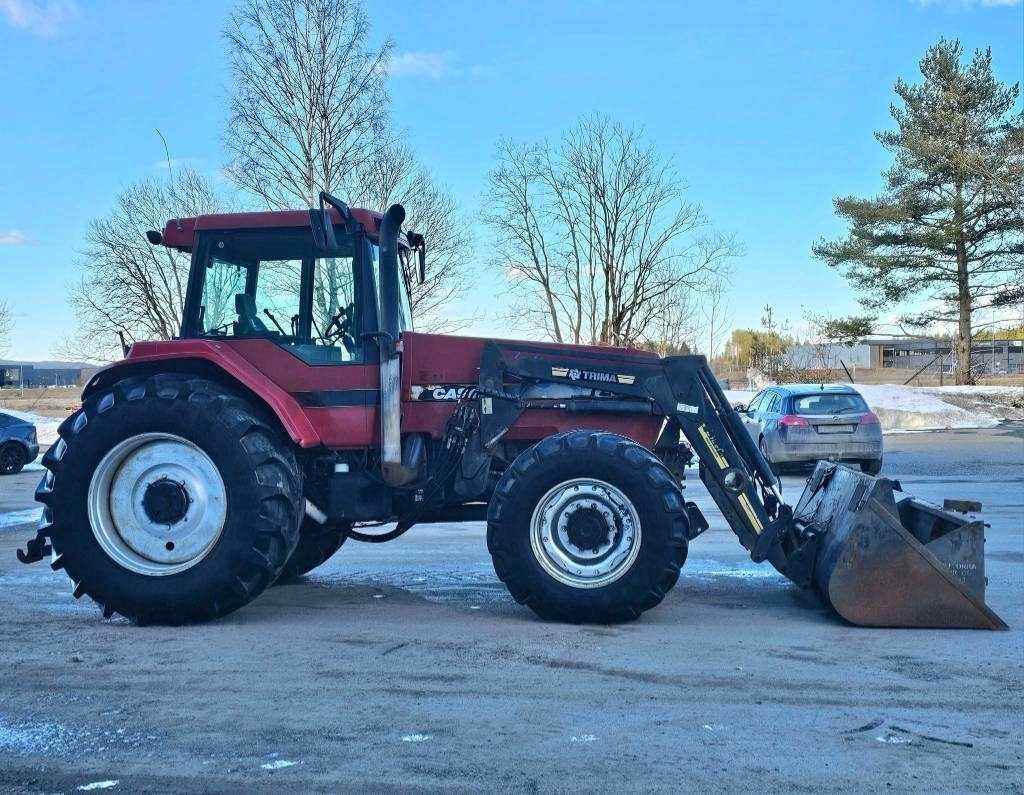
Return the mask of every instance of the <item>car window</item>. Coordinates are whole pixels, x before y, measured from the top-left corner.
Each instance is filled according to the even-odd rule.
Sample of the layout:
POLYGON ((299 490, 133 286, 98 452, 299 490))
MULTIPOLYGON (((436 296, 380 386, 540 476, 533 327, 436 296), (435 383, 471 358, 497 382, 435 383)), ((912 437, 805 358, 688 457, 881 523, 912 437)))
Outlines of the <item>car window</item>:
POLYGON ((866 412, 870 410, 860 394, 820 394, 794 396, 794 413, 801 415, 811 415, 866 412))
POLYGON ((766 408, 766 413, 780 413, 783 399, 781 395, 773 393, 770 406, 767 410, 766 408))
POLYGON ((750 402, 747 409, 748 412, 753 412, 757 411, 761 402, 764 398, 766 393, 762 392, 757 394, 750 402))

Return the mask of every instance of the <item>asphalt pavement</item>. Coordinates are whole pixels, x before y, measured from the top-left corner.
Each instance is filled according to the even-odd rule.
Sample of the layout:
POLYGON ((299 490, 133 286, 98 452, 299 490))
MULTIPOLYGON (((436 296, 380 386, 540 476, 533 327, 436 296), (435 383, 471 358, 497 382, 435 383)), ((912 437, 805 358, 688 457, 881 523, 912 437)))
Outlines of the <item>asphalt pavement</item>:
MULTIPOLYGON (((388 545, 346 544, 334 558, 297 585, 274 587, 242 610, 210 625, 139 628, 120 618, 103 620, 96 605, 72 598, 70 581, 44 564, 20 565, 13 551, 33 534, 31 525, 0 526, 0 607, 5 618, 0 667, 0 793, 73 792, 86 787, 114 792, 440 792, 1024 792, 1024 424, 993 429, 889 435, 883 476, 899 477, 906 491, 938 503, 945 497, 981 500, 987 529, 988 604, 1011 625, 1007 632, 863 629, 847 625, 811 593, 800 591, 766 565, 753 565, 698 484, 691 483, 686 494, 704 507, 713 527, 693 543, 679 583, 660 606, 633 623, 613 626, 571 626, 541 622, 510 598, 490 567, 482 524, 422 526, 388 545)), ((38 472, 0 479, 0 516, 31 515, 38 472)), ((784 495, 795 501, 804 475, 786 475, 784 495)))

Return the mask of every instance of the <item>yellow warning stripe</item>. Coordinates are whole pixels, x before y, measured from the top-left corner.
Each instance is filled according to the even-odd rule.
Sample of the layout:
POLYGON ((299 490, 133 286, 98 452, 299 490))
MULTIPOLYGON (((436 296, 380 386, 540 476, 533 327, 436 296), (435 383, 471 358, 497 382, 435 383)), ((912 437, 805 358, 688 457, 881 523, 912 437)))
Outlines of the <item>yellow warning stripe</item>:
POLYGON ((738 499, 751 524, 754 529, 755 533, 759 534, 763 531, 763 526, 757 517, 747 495, 741 494, 738 499))
POLYGON ((697 430, 706 443, 714 459, 721 469, 727 469, 728 463, 719 451, 717 447, 712 440, 707 430, 705 425, 701 425, 697 430))

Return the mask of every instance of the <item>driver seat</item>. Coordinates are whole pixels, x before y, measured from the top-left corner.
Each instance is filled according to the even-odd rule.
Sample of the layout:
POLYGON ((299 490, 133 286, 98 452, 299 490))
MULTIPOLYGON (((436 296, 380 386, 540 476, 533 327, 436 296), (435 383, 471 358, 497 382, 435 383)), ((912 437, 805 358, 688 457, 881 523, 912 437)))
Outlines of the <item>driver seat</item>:
POLYGON ((237 336, 260 336, 268 334, 268 329, 258 316, 254 297, 244 293, 235 295, 235 310, 238 318, 235 324, 235 332, 237 336))

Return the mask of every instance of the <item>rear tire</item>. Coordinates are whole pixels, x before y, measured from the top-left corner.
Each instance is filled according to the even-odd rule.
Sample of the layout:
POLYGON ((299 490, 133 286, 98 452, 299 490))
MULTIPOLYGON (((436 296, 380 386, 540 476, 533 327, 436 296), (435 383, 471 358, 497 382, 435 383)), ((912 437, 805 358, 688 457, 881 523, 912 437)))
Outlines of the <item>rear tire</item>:
POLYGON ((88 595, 101 605, 105 618, 116 612, 140 623, 179 624, 203 621, 226 615, 252 600, 277 578, 297 542, 302 498, 301 476, 290 445, 246 402, 211 381, 163 374, 122 380, 107 391, 92 396, 58 428, 60 437, 42 460, 47 472, 35 495, 45 506, 41 531, 51 538, 55 569, 63 568, 74 583, 74 596, 88 595))
POLYGON ((335 525, 331 524, 321 525, 307 516, 303 520, 300 530, 298 544, 286 563, 276 584, 286 584, 296 581, 305 574, 323 564, 338 551, 348 537, 349 524, 335 525))
POLYGON ((873 476, 878 475, 882 468, 883 460, 880 458, 876 460, 862 460, 860 463, 861 470, 865 473, 873 476))
POLYGON ((26 452, 22 446, 15 442, 10 442, 0 446, 0 475, 11 475, 16 474, 21 471, 28 461, 26 452))
POLYGON ((688 520, 679 484, 662 462, 649 451, 623 436, 597 431, 572 431, 551 436, 525 450, 504 473, 495 490, 488 511, 488 545, 496 572, 518 603, 527 605, 543 619, 570 622, 610 623, 635 619, 644 611, 657 605, 676 582, 687 551, 688 520))

